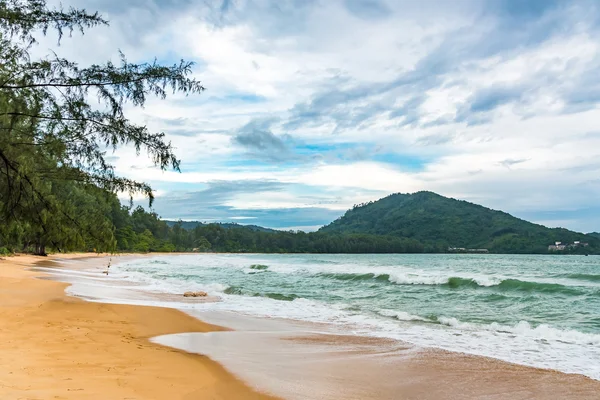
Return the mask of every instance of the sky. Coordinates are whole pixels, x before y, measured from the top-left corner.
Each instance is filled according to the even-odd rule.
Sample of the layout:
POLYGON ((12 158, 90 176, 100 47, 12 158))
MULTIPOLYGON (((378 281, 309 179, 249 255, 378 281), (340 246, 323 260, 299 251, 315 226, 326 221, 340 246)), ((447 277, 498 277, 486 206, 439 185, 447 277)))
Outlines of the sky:
POLYGON ((501 210, 534 222, 587 232, 600 230, 600 4, 596 1, 522 0, 419 0, 264 0, 62 0, 62 4, 100 11, 112 24, 64 39, 59 48, 51 37, 41 41, 40 49, 51 49, 84 65, 118 59, 120 48, 132 62, 157 61, 170 64, 183 59, 195 62, 193 74, 207 89, 201 95, 188 97, 177 94, 165 100, 151 99, 143 109, 127 108, 127 117, 156 131, 164 131, 181 159, 181 173, 157 170, 146 157, 126 148, 106 155, 121 175, 151 183, 157 197, 153 207, 163 218, 255 224, 280 229, 315 230, 342 215, 351 205, 381 198, 391 193, 427 190, 501 210))

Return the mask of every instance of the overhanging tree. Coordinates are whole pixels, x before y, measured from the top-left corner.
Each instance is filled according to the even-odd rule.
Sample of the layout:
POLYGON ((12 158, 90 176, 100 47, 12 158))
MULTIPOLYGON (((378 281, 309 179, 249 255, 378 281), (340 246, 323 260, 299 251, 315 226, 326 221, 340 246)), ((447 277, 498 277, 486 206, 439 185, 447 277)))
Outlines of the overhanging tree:
POLYGON ((115 150, 121 146, 133 146, 138 154, 145 151, 157 167, 179 169, 179 162, 163 132, 150 132, 146 126, 132 123, 124 114, 124 105, 143 106, 149 96, 166 97, 168 93, 196 94, 205 90, 200 82, 190 77, 192 63, 183 61, 171 66, 160 65, 157 61, 139 64, 130 63, 121 52, 117 65, 109 61, 103 64, 84 67, 54 54, 40 60, 31 60, 30 52, 37 35, 53 30, 57 32, 60 41, 66 35, 109 23, 98 14, 79 9, 48 8, 45 0, 0 0, 0 217, 7 227, 17 224, 28 229, 38 253, 45 253, 45 244, 58 248, 86 239, 100 249, 115 249, 114 228, 107 224, 93 228, 86 221, 90 214, 77 209, 78 200, 73 198, 75 192, 80 196, 98 196, 97 188, 109 192, 144 193, 152 201, 152 189, 148 184, 117 175, 105 156, 107 148, 115 150), (66 239, 74 234, 78 239, 66 239))

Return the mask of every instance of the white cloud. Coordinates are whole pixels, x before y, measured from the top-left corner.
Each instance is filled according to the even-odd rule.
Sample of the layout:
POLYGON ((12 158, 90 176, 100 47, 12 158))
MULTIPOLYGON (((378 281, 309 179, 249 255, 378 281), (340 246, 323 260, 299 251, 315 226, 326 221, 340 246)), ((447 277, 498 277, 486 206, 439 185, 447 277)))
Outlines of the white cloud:
MULTIPOLYGON (((390 12, 375 21, 344 9, 342 1, 297 4, 281 3, 238 1, 227 15, 217 15, 202 2, 181 3, 163 10, 169 18, 161 18, 157 1, 144 10, 138 7, 99 2, 112 14, 113 26, 73 40, 66 39, 60 52, 88 64, 114 57, 119 46, 135 60, 149 59, 156 54, 168 63, 183 57, 198 62, 193 72, 208 88, 200 97, 175 96, 166 101, 150 100, 144 109, 128 110, 128 115, 135 121, 166 132, 183 162, 183 173, 159 172, 129 148, 118 152, 117 171, 129 177, 149 181, 164 192, 175 185, 181 190, 216 181, 268 180, 288 184, 281 190, 235 196, 224 205, 238 209, 308 208, 316 204, 334 211, 393 192, 431 190, 513 212, 532 210, 561 210, 594 206, 600 187, 594 182, 600 171, 600 134, 596 135, 600 119, 600 89, 591 77, 600 65, 599 31, 589 22, 594 11, 573 3, 566 10, 549 10, 540 21, 524 15, 518 24, 484 2, 439 2, 428 8, 411 1, 387 2, 390 12), (271 128, 275 135, 290 135, 290 145, 299 155, 298 160, 271 165, 246 155, 242 149, 231 144, 231 135, 251 120, 267 117, 279 118, 271 128), (338 154, 357 147, 366 149, 363 160, 347 160, 338 154), (397 160, 408 156, 424 161, 413 169, 397 160), (405 106, 404 117, 391 118, 394 112, 405 106), (139 21, 154 21, 156 25, 146 29, 139 21), (122 34, 139 27, 136 38, 122 34), (295 116, 300 122, 296 127, 286 124, 295 116)), ((563 219, 571 227, 577 228, 577 220, 563 219)))

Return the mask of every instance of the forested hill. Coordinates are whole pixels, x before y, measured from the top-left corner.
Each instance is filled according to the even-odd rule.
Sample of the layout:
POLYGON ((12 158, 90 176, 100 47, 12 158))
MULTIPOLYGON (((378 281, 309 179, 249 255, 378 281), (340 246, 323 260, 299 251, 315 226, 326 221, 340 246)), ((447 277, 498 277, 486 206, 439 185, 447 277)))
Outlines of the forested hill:
MULTIPOLYGON (((274 233, 278 231, 276 230, 255 225, 243 225, 235 223, 216 223, 221 227, 225 229, 237 229, 241 228, 248 229, 252 231, 261 232, 267 232, 274 233)), ((205 223, 197 221, 183 221, 163 220, 169 227, 173 227, 177 224, 181 225, 182 228, 188 230, 192 230, 199 226, 206 226, 212 223, 205 223)))
POLYGON ((548 253, 548 246, 558 241, 568 244, 578 241, 588 243, 587 247, 569 248, 571 252, 600 252, 600 238, 559 228, 549 228, 519 219, 504 212, 494 210, 468 202, 445 197, 431 192, 418 192, 413 194, 394 194, 373 202, 356 206, 339 219, 320 229, 321 233, 354 233, 384 235, 414 239, 425 245, 425 251, 446 251, 449 247, 466 248, 485 248, 492 252, 507 253, 548 253))

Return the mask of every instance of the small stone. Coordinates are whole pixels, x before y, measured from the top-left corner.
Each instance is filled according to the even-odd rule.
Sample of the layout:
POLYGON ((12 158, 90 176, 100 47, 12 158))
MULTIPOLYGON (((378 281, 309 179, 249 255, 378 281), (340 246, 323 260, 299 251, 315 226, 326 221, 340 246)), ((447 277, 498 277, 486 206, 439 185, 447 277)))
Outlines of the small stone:
POLYGON ((188 291, 183 294, 184 297, 206 297, 207 295, 207 293, 203 291, 191 292, 193 291, 188 291))

